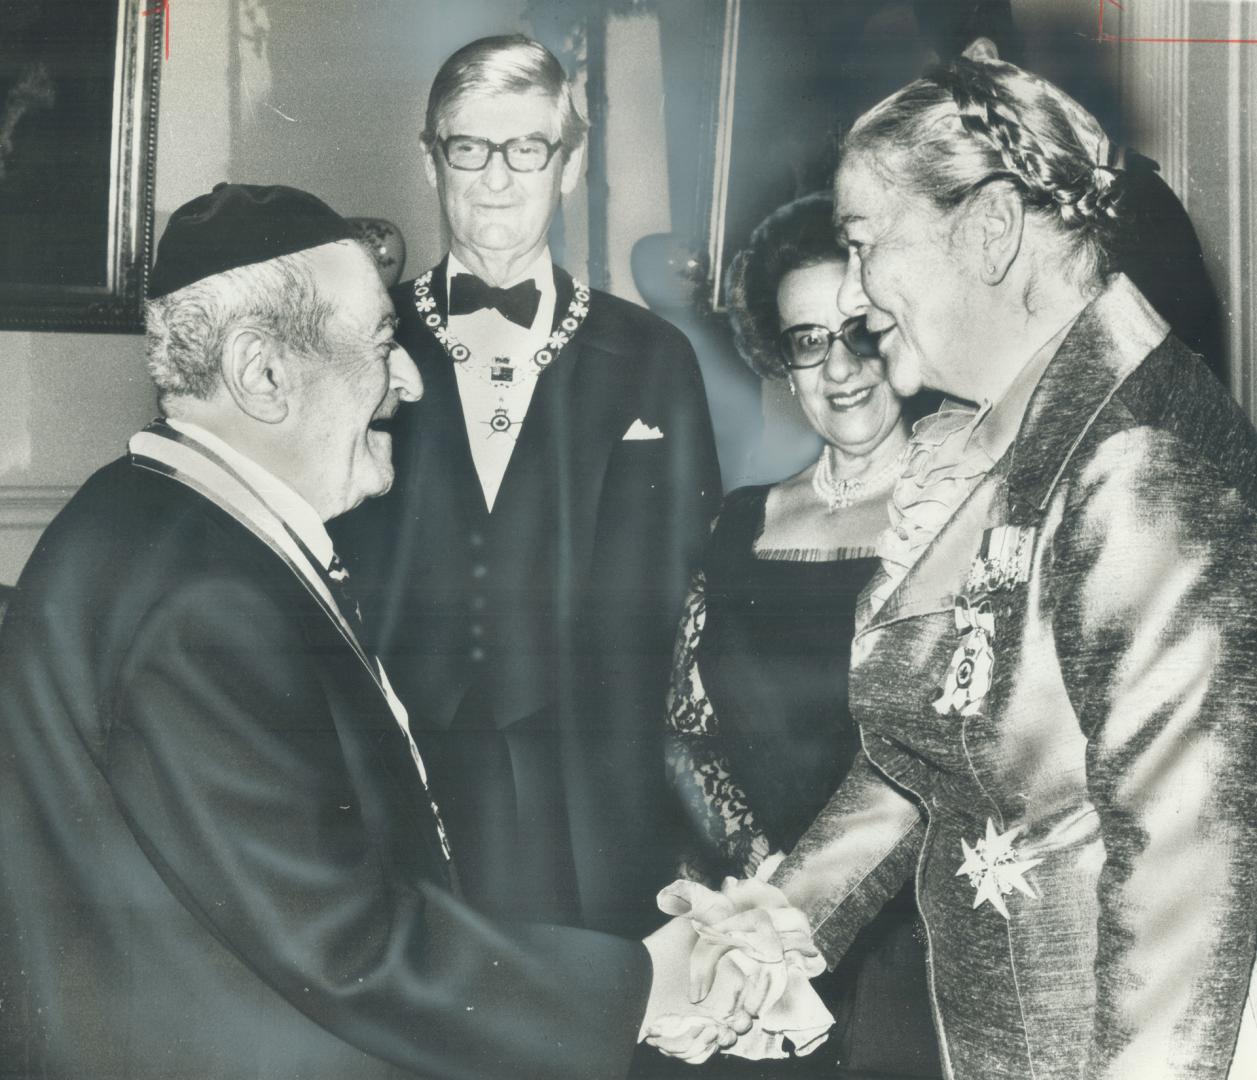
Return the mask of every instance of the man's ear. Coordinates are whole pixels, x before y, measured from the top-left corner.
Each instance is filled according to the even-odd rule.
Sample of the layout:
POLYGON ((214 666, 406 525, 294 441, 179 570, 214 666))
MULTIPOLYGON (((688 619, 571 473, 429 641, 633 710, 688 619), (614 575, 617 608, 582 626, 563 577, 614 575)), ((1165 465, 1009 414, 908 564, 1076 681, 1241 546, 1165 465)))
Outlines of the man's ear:
POLYGON ((998 181, 989 184, 979 192, 970 205, 967 225, 977 243, 980 260, 979 273, 982 280, 991 286, 1002 282, 1017 256, 1023 239, 1025 222, 1024 205, 1018 192, 1010 182, 998 181))
POLYGON ((285 352, 268 333, 249 327, 241 327, 230 332, 223 345, 221 371, 224 384, 237 407, 256 420, 270 424, 280 423, 288 416, 290 405, 289 399, 293 388, 292 365, 285 352))
POLYGON ((568 195, 574 190, 580 177, 584 158, 585 144, 583 140, 580 146, 574 149, 563 163, 560 190, 563 195, 568 195))
POLYGON ((436 149, 434 145, 432 148, 424 147, 423 154, 423 162, 424 172, 430 186, 436 189, 438 180, 436 163, 434 156, 436 149))

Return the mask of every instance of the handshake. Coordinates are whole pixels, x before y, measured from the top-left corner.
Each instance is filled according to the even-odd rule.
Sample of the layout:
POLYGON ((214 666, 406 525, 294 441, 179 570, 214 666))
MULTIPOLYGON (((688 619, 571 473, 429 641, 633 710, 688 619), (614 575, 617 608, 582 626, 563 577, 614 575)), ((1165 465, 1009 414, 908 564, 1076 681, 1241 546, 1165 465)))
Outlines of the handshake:
POLYGON ((654 967, 650 999, 639 1037, 663 1053, 699 1065, 718 1051, 751 1059, 786 1058, 784 1039, 788 1036, 798 1054, 807 1054, 823 1043, 834 1020, 808 981, 825 969, 826 963, 813 944, 806 916, 790 905, 781 891, 761 880, 726 878, 718 893, 692 881, 676 881, 658 894, 659 908, 675 918, 645 939, 654 967))

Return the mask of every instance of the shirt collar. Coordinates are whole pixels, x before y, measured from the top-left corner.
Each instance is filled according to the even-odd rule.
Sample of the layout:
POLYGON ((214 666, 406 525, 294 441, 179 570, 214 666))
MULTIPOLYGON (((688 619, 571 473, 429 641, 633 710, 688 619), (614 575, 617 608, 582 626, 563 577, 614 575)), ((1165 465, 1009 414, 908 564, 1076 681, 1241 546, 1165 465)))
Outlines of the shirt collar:
POLYGON ((330 565, 334 552, 333 544, 319 515, 307 501, 276 476, 217 436, 199 425, 185 420, 165 418, 170 427, 200 443, 221 457, 250 485, 261 499, 277 517, 292 529, 325 569, 330 565))
MULTIPOLYGON (((547 244, 542 249, 530 267, 511 286, 527 280, 533 280, 540 293, 540 300, 531 330, 535 331, 539 329, 539 323, 547 319, 546 312, 550 313, 549 318, 553 317, 555 290, 552 255, 547 244)), ((464 273, 479 277, 460 260, 451 249, 448 254, 446 270, 446 298, 450 296, 450 284, 456 273, 464 273)), ((545 328, 548 334, 549 328, 548 324, 545 328)))

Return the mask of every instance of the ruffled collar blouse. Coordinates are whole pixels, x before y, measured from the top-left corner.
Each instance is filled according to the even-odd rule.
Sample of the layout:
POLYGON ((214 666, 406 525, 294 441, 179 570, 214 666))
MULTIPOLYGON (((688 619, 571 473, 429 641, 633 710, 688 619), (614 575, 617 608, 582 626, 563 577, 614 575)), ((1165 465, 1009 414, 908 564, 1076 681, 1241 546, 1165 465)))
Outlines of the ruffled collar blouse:
POLYGON ((892 492, 888 507, 889 523, 875 545, 881 566, 866 590, 857 613, 857 630, 866 626, 981 479, 1012 445, 1034 390, 1076 320, 1076 313, 1029 359, 997 403, 986 400, 979 406, 948 399, 937 412, 918 421, 913 429, 903 471, 892 492))

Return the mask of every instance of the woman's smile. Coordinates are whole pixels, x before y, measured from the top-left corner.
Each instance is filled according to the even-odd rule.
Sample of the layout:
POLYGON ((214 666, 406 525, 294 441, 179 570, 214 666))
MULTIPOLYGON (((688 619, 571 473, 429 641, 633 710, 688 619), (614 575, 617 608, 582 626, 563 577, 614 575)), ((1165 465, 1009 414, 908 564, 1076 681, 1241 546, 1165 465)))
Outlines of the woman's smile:
POLYGON ((872 396, 875 387, 870 385, 855 391, 833 392, 825 395, 826 400, 835 411, 850 411, 861 407, 868 403, 872 396))

